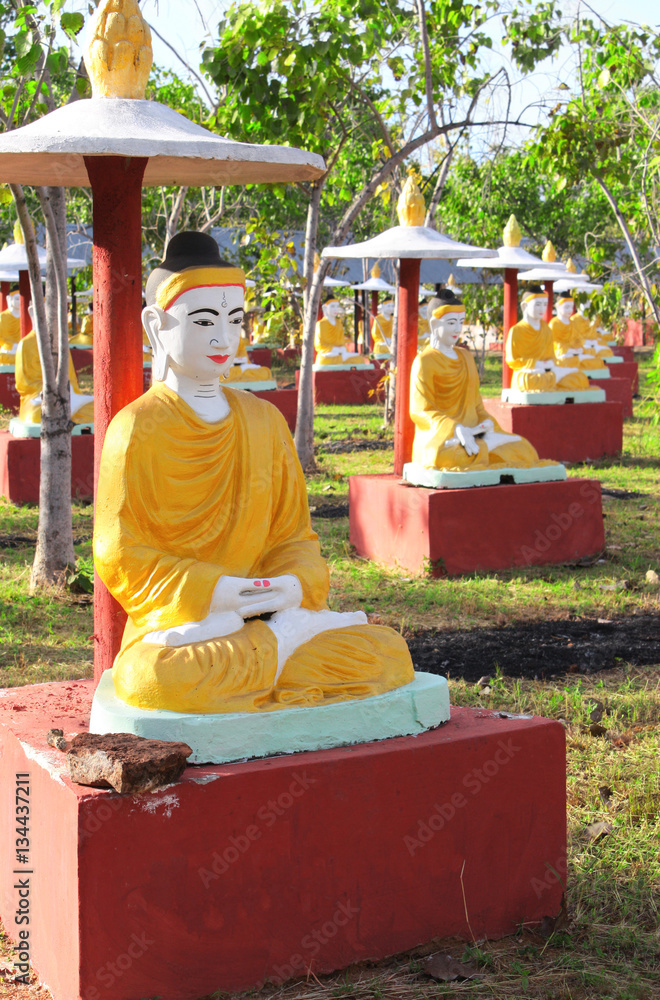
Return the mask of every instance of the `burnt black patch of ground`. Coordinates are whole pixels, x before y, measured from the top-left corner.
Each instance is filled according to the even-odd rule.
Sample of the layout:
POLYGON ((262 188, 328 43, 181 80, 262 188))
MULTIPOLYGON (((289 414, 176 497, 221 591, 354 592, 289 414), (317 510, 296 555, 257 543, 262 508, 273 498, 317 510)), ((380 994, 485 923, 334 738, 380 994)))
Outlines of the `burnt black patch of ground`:
POLYGON ((545 621, 528 624, 454 631, 442 630, 420 630, 406 636, 415 669, 474 682, 485 676, 494 676, 498 668, 503 675, 516 678, 543 679, 562 674, 578 673, 587 674, 614 667, 621 662, 639 666, 660 664, 660 615, 637 615, 633 617, 610 621, 591 619, 545 621))

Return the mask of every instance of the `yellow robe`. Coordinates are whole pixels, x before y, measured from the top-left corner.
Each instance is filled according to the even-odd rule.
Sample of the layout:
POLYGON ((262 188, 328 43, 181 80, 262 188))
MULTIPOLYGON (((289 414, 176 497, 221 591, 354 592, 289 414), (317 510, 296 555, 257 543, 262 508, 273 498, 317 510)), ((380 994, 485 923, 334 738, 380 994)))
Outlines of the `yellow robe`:
POLYGON ((470 457, 460 443, 448 444, 455 436, 457 424, 473 427, 487 419, 492 420, 496 432, 503 433, 501 427, 485 409, 479 389, 479 379, 474 359, 467 349, 455 348, 457 358, 452 359, 440 351, 429 347, 416 357, 412 365, 410 410, 415 429, 412 461, 427 468, 463 471, 496 467, 532 467, 557 464, 540 459, 532 445, 525 439, 504 444, 490 451, 484 441, 477 438, 479 453, 470 457))
POLYGON ((525 319, 511 327, 506 344, 506 360, 513 372, 512 387, 521 391, 588 390, 590 386, 586 375, 579 371, 557 380, 552 372, 538 372, 533 370, 537 361, 552 361, 560 366, 571 367, 579 367, 557 359, 555 354, 552 331, 545 321, 541 320, 539 331, 535 330, 525 319))
POLYGON ((388 340, 391 346, 393 322, 393 317, 387 318, 383 313, 378 313, 376 317, 371 331, 372 343, 372 351, 374 355, 391 355, 391 349, 386 342, 384 338, 388 340))
POLYGON ((94 554, 97 573, 130 616, 112 673, 117 696, 135 706, 201 713, 273 710, 295 705, 315 705, 382 693, 412 681, 414 674, 407 646, 399 634, 387 627, 364 625, 327 631, 303 644, 289 657, 276 684, 277 640, 264 621, 253 619, 229 636, 176 648, 141 642, 145 633, 203 619, 208 614, 213 590, 221 575, 262 578, 285 574, 296 574, 302 585, 304 608, 324 609, 329 588, 327 567, 311 526, 304 479, 285 420, 273 406, 246 392, 226 390, 230 416, 214 425, 204 421, 164 383, 158 382, 144 395, 123 409, 111 422, 103 447, 97 495, 94 554))
POLYGON ((70 345, 93 346, 93 316, 88 313, 83 318, 78 332, 74 337, 70 336, 69 341, 70 345))
POLYGON ((423 318, 419 318, 418 323, 418 351, 424 350, 429 345, 430 337, 430 325, 428 320, 423 318))
POLYGON ((605 362, 600 360, 601 356, 599 351, 597 357, 595 351, 584 348, 584 341, 591 332, 591 326, 585 318, 574 314, 567 325, 556 315, 550 322, 556 356, 566 359, 566 363, 573 363, 584 371, 596 370, 605 368, 605 362), (566 357, 566 352, 572 349, 582 350, 590 356, 586 358, 580 358, 573 356, 566 357), (575 316, 586 323, 586 329, 582 323, 573 323, 575 316))
POLYGON ((21 336, 20 319, 16 317, 8 309, 0 313, 0 364, 7 365, 11 365, 15 364, 15 352, 14 347, 19 343, 21 336))
POLYGON ((315 333, 316 364, 331 366, 341 364, 360 364, 369 363, 367 358, 362 355, 352 354, 349 362, 344 361, 341 355, 330 355, 328 352, 337 347, 346 348, 346 337, 344 327, 340 317, 334 325, 325 317, 316 322, 315 333))
POLYGON ((586 352, 595 356, 599 359, 613 356, 613 352, 606 343, 602 343, 598 349, 590 348, 584 348, 584 341, 591 340, 601 342, 601 338, 596 328, 596 324, 591 322, 584 316, 578 313, 574 313, 570 318, 570 324, 576 332, 576 336, 580 338, 580 342, 586 352))
MULTIPOLYGON (((20 341, 16 354, 15 380, 17 390, 20 396, 19 419, 26 423, 41 423, 41 404, 34 401, 43 391, 43 380, 36 333, 32 331, 20 341)), ((71 418, 74 423, 92 423, 94 419, 94 403, 88 403, 76 411, 71 418)), ((69 352, 69 381, 74 391, 79 392, 79 386, 72 359, 69 352)))

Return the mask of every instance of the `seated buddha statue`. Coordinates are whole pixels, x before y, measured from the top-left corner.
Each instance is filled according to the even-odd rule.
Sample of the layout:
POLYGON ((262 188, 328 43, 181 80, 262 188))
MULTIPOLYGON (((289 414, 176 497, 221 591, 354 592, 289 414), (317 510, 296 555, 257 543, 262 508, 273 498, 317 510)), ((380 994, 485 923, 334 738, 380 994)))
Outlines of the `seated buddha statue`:
POLYGON ((574 302, 571 296, 562 296, 557 300, 556 314, 550 322, 556 356, 561 359, 570 359, 579 364, 581 370, 588 372, 606 368, 604 358, 613 354, 607 346, 602 346, 592 336, 592 324, 582 315, 574 312, 574 302))
MULTIPOLYGON (((41 406, 43 387, 43 379, 36 332, 33 330, 20 341, 16 354, 15 375, 16 386, 20 399, 18 419, 27 424, 39 424, 41 420, 41 406)), ((80 392, 79 384, 70 351, 68 360, 71 418, 74 424, 94 423, 94 397, 80 392)), ((32 316, 32 307, 29 308, 32 316)))
POLYGON ((387 358, 392 356, 392 345, 393 317, 395 306, 393 300, 387 300, 380 305, 380 309, 374 320, 371 332, 372 342, 372 353, 377 357, 383 357, 387 358))
POLYGON ((116 696, 135 707, 197 713, 261 712, 365 698, 412 682, 414 674, 406 642, 391 628, 368 624, 365 614, 328 611, 329 572, 311 524, 304 478, 285 419, 272 404, 222 382, 238 349, 243 315, 245 279, 243 271, 222 260, 216 242, 207 234, 183 232, 171 239, 164 260, 148 278, 143 322, 153 348, 154 383, 146 393, 119 412, 109 425, 100 463, 94 537, 94 560, 100 577, 129 616, 112 674, 116 696))
POLYGON ((351 352, 346 348, 346 336, 343 323, 344 309, 336 299, 332 298, 323 303, 322 308, 323 317, 317 321, 315 331, 315 342, 316 356, 315 365, 320 366, 369 364, 369 359, 362 355, 351 352))
POLYGON ((247 352, 248 340, 244 333, 241 332, 238 348, 232 364, 226 376, 227 380, 233 383, 270 381, 272 378, 271 369, 267 367, 254 364, 251 363, 247 352))
POLYGON ((414 360, 411 373, 410 415, 415 425, 412 462, 425 468, 456 471, 469 471, 500 467, 529 468, 559 464, 540 459, 534 447, 524 438, 503 432, 498 423, 486 412, 480 392, 477 369, 471 351, 456 346, 461 334, 465 317, 465 308, 450 290, 443 289, 438 297, 430 302, 430 344, 414 360))
POLYGON ((90 304, 87 311, 83 317, 78 331, 75 336, 69 336, 69 342, 70 346, 93 347, 93 306, 90 304))
POLYGON ((552 331, 543 318, 547 305, 547 294, 539 285, 529 285, 522 298, 523 320, 512 327, 507 338, 506 347, 506 360, 513 372, 512 388, 527 392, 565 390, 577 391, 590 389, 588 378, 575 363, 557 358, 554 347, 552 331))
POLYGON ((20 296, 17 291, 9 295, 7 299, 7 309, 0 313, 0 365, 14 365, 16 352, 21 337, 20 314, 20 296))

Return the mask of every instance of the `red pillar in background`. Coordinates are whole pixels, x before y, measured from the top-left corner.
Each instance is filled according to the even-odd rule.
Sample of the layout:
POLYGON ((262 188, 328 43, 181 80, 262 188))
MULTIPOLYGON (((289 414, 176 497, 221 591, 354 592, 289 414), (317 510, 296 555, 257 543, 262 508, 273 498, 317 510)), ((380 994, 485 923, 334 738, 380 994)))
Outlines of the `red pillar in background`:
POLYGON ((370 321, 370 329, 373 329, 373 324, 378 313, 378 308, 379 298, 378 291, 372 291, 371 294, 370 321))
POLYGON ((509 388, 511 384, 512 372, 506 361, 506 349, 509 330, 517 323, 518 305, 518 271, 514 268, 506 268, 504 272, 504 301, 503 334, 503 388, 509 388))
POLYGON ((553 288, 554 282, 551 280, 546 280, 544 284, 545 291, 548 297, 548 302, 544 318, 545 322, 549 323, 553 317, 553 288))
POLYGON ((21 338, 25 337, 32 329, 32 322, 29 313, 28 308, 31 302, 31 288, 28 270, 19 270, 20 313, 21 338))
POLYGON ((397 340, 396 375, 396 395, 394 445, 394 471, 397 476, 402 474, 404 464, 411 461, 414 435, 414 425, 410 415, 410 381, 412 364, 416 356, 418 343, 418 304, 421 260, 401 258, 400 263, 397 340))
POLYGON ((0 282, 0 312, 6 311, 8 307, 8 303, 7 299, 10 292, 10 282, 0 282))
MULTIPOLYGON (((84 157, 93 195, 94 355, 95 436, 94 487, 96 491, 102 445, 109 422, 115 413, 143 393, 141 308, 142 302, 141 188, 147 158, 84 157)), ((95 678, 98 682, 104 670, 109 669, 119 648, 126 618, 120 606, 96 576, 95 583, 95 678)))

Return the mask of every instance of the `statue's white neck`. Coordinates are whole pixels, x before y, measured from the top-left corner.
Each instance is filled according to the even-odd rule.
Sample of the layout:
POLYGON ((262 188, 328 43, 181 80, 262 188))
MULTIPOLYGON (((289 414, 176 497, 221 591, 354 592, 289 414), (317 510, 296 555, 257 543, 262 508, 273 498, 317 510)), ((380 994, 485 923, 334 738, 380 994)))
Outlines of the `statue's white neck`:
POLYGON ((565 316, 558 313, 557 316, 564 325, 569 325, 570 321, 570 317, 569 316, 565 316))
POLYGON ((207 381, 200 381, 168 368, 164 383, 185 401, 201 419, 209 423, 216 423, 226 418, 231 411, 226 397, 221 387, 219 379, 214 379, 207 381))
POLYGON ((454 345, 448 345, 439 340, 436 341, 431 344, 435 349, 449 358, 454 359, 458 358, 454 345))
POLYGON ((538 331, 541 325, 541 320, 531 315, 525 317, 529 325, 534 329, 538 331))

